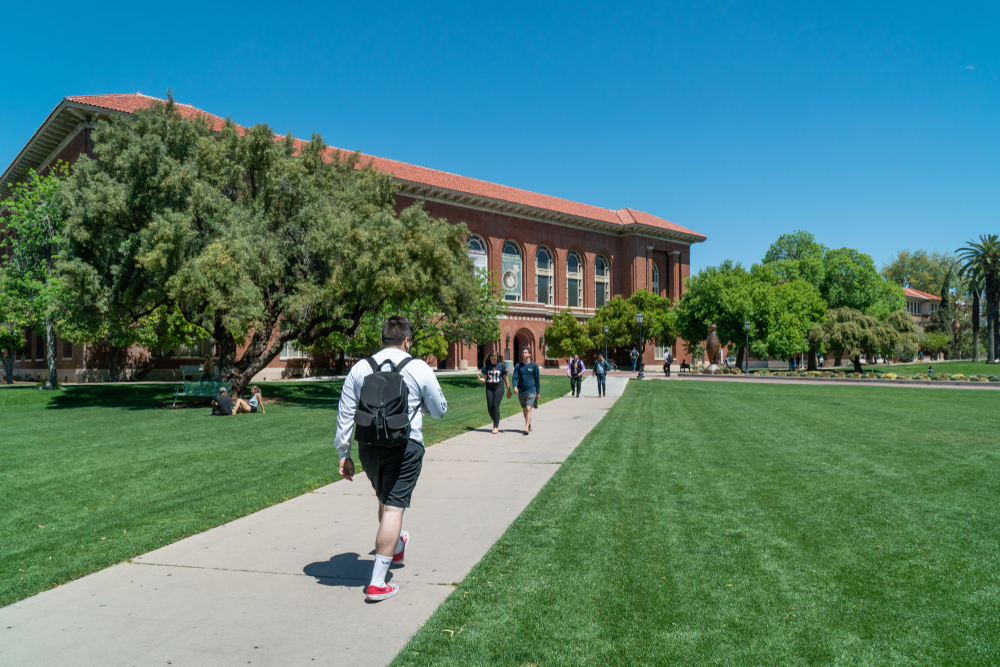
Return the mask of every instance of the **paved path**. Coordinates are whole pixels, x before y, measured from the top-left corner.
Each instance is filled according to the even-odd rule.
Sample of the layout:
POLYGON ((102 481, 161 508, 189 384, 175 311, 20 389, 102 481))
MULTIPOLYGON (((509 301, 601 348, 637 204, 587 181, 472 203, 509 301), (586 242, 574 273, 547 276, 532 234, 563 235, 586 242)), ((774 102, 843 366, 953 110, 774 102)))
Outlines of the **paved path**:
POLYGON ((206 667, 237 665, 383 665, 389 662, 494 543, 622 393, 628 379, 608 378, 609 398, 597 399, 594 379, 586 379, 583 398, 565 397, 543 404, 535 414, 532 436, 520 435, 521 415, 502 420, 500 435, 491 435, 485 426, 427 449, 422 475, 404 522, 412 537, 405 565, 390 572, 402 590, 397 597, 374 605, 363 602, 363 588, 370 578, 377 520, 375 496, 363 474, 352 483, 338 482, 73 582, 0 609, 0 666, 140 667, 150 665, 206 667))

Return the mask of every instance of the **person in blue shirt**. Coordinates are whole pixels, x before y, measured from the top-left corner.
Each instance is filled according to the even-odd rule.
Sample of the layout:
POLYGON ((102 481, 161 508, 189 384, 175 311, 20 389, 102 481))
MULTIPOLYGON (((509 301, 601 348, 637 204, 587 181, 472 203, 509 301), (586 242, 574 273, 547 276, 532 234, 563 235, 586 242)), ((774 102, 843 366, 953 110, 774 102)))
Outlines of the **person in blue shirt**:
POLYGON ((593 370, 593 375, 597 378, 598 396, 602 397, 606 396, 606 376, 608 367, 603 355, 599 354, 595 363, 593 370))
POLYGON ((514 392, 518 394, 519 400, 525 420, 524 435, 528 435, 531 430, 532 409, 540 395, 540 386, 539 367, 532 360, 529 348, 524 348, 522 352, 522 361, 514 367, 514 392))
POLYGON ((505 384, 508 399, 511 398, 511 385, 506 365, 501 355, 497 351, 492 351, 477 377, 479 381, 485 383, 486 389, 488 411, 493 421, 493 434, 499 433, 500 407, 503 397, 505 384))
POLYGON ((634 347, 630 353, 630 357, 633 365, 633 372, 636 371, 637 364, 639 355, 637 351, 634 347))

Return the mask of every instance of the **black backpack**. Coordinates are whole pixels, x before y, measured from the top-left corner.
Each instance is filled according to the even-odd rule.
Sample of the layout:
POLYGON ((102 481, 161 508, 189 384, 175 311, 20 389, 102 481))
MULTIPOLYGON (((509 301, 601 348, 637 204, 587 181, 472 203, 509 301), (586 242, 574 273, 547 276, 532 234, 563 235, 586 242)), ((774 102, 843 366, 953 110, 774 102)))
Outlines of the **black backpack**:
POLYGON ((370 356, 364 360, 372 367, 373 373, 365 377, 354 419, 356 425, 355 432, 355 440, 374 446, 398 446, 405 445, 409 438, 411 428, 408 401, 409 390, 400 372, 411 359, 405 359, 398 366, 388 360, 380 365, 370 356), (382 371, 381 367, 389 364, 390 371, 382 371))

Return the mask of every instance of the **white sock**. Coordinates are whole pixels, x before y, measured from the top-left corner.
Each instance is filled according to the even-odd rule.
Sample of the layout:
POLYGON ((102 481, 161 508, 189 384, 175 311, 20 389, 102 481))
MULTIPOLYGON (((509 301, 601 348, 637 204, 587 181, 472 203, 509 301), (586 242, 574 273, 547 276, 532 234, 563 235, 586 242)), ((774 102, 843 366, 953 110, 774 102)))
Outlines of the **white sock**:
POLYGON ((398 539, 396 547, 393 555, 397 555, 404 550, 405 545, 401 535, 398 539))
POLYGON ((392 556, 383 556, 376 554, 370 586, 381 587, 385 587, 385 578, 392 560, 392 556))

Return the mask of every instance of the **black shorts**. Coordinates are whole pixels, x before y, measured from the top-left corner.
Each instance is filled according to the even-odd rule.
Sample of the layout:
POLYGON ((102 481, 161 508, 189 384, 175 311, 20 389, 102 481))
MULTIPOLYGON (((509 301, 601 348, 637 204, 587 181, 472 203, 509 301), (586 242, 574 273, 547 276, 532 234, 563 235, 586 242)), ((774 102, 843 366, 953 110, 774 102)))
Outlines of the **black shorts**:
POLYGON ((370 446, 364 443, 359 443, 359 458, 363 468, 374 489, 379 500, 386 506, 409 508, 412 494, 421 471, 424 448, 422 444, 410 439, 405 446, 390 447, 370 446))

